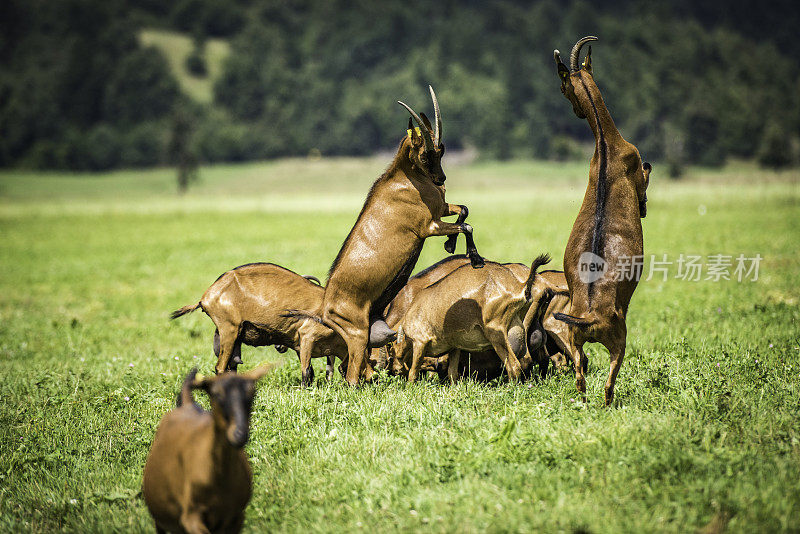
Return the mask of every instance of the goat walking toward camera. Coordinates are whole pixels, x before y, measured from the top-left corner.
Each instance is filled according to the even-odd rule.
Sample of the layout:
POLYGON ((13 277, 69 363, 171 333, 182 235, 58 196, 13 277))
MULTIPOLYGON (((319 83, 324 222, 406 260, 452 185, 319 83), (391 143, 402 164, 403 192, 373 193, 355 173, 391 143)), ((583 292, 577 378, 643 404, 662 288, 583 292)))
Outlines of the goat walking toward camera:
POLYGON ((579 40, 572 49, 569 69, 562 63, 558 50, 554 51, 562 92, 572 105, 576 116, 587 120, 596 140, 595 151, 590 162, 589 182, 584 199, 568 241, 564 258, 564 268, 570 295, 570 314, 556 313, 555 317, 567 323, 569 330, 569 351, 576 370, 576 387, 585 397, 586 387, 582 363, 585 359, 583 345, 587 342, 601 342, 610 352, 610 371, 605 386, 605 404, 611 405, 615 382, 623 361, 626 345, 626 316, 630 300, 638 282, 639 272, 630 276, 618 276, 625 260, 631 262, 643 255, 643 239, 641 219, 646 215, 646 194, 651 168, 650 164, 643 163, 636 147, 624 139, 617 129, 594 81, 591 60, 591 46, 583 63, 579 65, 580 51, 583 45, 598 38, 590 36, 579 40), (594 266, 594 271, 580 269, 594 266))
POLYGON ((269 367, 261 367, 243 374, 227 373, 199 380, 196 367, 185 377, 176 408, 163 416, 156 433, 144 468, 142 494, 159 532, 207 533, 212 532, 240 532, 244 519, 244 511, 252 493, 252 475, 247 456, 243 449, 249 438, 250 413, 255 392, 255 383, 269 371, 269 367), (204 411, 193 399, 192 389, 202 389, 208 394, 211 402, 211 412, 204 411))
MULTIPOLYGON (((455 248, 457 233, 466 234, 467 253, 474 268, 484 265, 472 239, 472 228, 464 222, 468 212, 466 207, 445 202, 445 175, 440 166, 445 147, 442 142, 442 122, 435 94, 429 87, 435 111, 435 130, 425 115, 420 116, 404 103, 398 102, 407 109, 417 126, 409 118, 407 136, 403 138, 393 161, 383 175, 374 182, 356 222, 343 244, 331 267, 325 290, 322 315, 316 319, 334 330, 346 341, 348 349, 347 383, 357 385, 366 359, 368 347, 379 347, 391 341, 397 336, 383 321, 383 312, 407 281, 417 261, 425 240, 433 236, 452 236, 445 242, 445 249, 452 254, 455 248), (440 218, 456 214, 460 216, 455 223, 444 222, 440 218)), ((298 314, 293 309, 288 314, 298 314)))

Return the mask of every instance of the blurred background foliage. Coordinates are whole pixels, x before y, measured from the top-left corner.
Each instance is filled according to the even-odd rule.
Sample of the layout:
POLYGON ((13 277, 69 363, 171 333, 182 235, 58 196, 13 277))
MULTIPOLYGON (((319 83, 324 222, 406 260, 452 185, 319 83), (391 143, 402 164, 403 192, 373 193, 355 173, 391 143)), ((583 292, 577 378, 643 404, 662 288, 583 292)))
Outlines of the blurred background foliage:
POLYGON ((584 157, 592 135, 561 95, 552 57, 553 47, 567 54, 576 39, 589 33, 601 37, 593 51, 595 77, 622 133, 637 145, 645 158, 666 162, 675 177, 686 164, 721 165, 729 157, 754 159, 771 168, 797 164, 800 133, 800 45, 796 37, 800 11, 793 1, 757 2, 753 0, 702 2, 679 0, 654 6, 642 0, 609 0, 599 5, 580 0, 430 2, 230 0, 6 0, 0 4, 0 166, 89 170, 169 164, 168 148, 177 122, 191 131, 191 152, 202 162, 235 161, 309 155, 362 155, 393 148, 404 131, 407 115, 394 101, 400 99, 430 114, 429 83, 437 90, 444 119, 444 136, 449 148, 475 147, 482 157, 502 159, 518 157, 562 160, 584 157))

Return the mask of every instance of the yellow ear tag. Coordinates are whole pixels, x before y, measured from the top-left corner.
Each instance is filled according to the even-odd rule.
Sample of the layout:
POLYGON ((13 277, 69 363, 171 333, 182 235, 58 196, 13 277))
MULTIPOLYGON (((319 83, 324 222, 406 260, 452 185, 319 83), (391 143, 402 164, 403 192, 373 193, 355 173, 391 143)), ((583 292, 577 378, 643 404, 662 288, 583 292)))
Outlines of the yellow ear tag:
MULTIPOLYGON (((414 130, 415 131, 417 135, 421 135, 421 131, 419 127, 415 127, 414 130)), ((410 140, 412 137, 412 131, 413 130, 409 129, 407 130, 407 134, 410 140)))

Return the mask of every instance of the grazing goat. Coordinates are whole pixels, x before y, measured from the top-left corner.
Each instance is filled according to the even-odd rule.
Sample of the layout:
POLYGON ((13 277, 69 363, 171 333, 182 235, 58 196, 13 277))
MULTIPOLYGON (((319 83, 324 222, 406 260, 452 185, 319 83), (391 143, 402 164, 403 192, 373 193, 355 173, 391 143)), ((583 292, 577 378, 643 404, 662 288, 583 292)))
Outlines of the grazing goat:
MULTIPOLYGON (((434 90, 429 87, 435 111, 435 131, 425 115, 420 116, 404 103, 398 102, 409 111, 417 127, 409 120, 407 135, 400 144, 395 158, 383 175, 374 182, 356 222, 343 244, 330 269, 325 291, 321 317, 316 319, 334 330, 348 343, 347 383, 357 385, 366 359, 368 347, 377 347, 392 341, 396 335, 383 321, 383 312, 407 281, 417 261, 426 237, 465 234, 468 254, 474 268, 483 267, 483 260, 474 245, 471 226, 464 222, 467 212, 466 207, 446 203, 445 198, 445 175, 440 164, 445 149, 441 141, 442 121, 434 90), (460 215, 456 223, 443 222, 440 218, 456 214, 460 215)), ((453 253, 456 241, 451 237, 445 244, 446 251, 453 253)))
POLYGON ((214 338, 214 351, 218 359, 215 370, 218 374, 228 370, 236 370, 241 361, 241 345, 258 346, 276 345, 280 349, 293 348, 300 358, 303 384, 307 386, 313 379, 313 368, 310 363, 312 357, 327 357, 326 376, 332 379, 335 356, 342 358, 347 354, 347 348, 340 336, 317 322, 301 317, 293 317, 283 314, 286 308, 297 308, 312 313, 319 313, 325 289, 310 281, 316 278, 301 276, 283 267, 269 263, 252 263, 237 267, 221 275, 206 291, 197 304, 185 306, 172 313, 170 318, 174 319, 200 308, 210 317, 216 327, 214 338))
POLYGON ((144 468, 142 494, 159 532, 205 533, 210 532, 240 532, 244 519, 244 511, 252 492, 252 474, 244 448, 249 436, 250 413, 255 390, 255 384, 270 368, 263 366, 247 373, 227 373, 204 379, 196 378, 196 367, 185 377, 176 408, 163 416, 157 430, 144 468), (210 398, 211 412, 204 411, 193 399, 192 389, 203 389, 210 398))
MULTIPOLYGON (((418 292, 448 275, 456 269, 470 262, 466 255, 457 255, 443 259, 411 277, 387 308, 385 314, 387 324, 393 329, 407 312, 414 300, 418 292)), ((490 380, 502 374, 504 366, 497 354, 491 349, 486 351, 467 353, 462 352, 459 362, 459 376, 469 376, 482 380, 490 380)), ((533 355, 540 351, 544 340, 541 323, 542 309, 537 313, 537 307, 531 306, 523 322, 524 331, 512 328, 509 338, 515 353, 521 352, 520 344, 527 336, 529 353, 533 355)), ((390 372, 397 375, 407 374, 408 370, 399 359, 395 358, 394 347, 386 346, 377 353, 378 349, 373 349, 373 360, 377 360, 379 368, 387 365, 387 360, 391 361, 390 372)), ((436 371, 444 380, 447 376, 448 356, 444 355, 439 357, 424 357, 420 371, 436 371)), ((539 295, 545 287, 553 286, 547 279, 540 276, 553 271, 544 271, 537 275, 533 288, 533 293, 539 295)), ((525 279, 529 272, 529 266, 517 263, 505 263, 504 266, 510 269, 521 279, 525 279)), ((528 372, 531 362, 525 357, 521 362, 524 373, 528 372)), ((555 287, 555 291, 566 290, 565 282, 563 288, 555 287)), ((541 299, 540 306, 545 305, 548 301, 541 299)), ((563 327, 563 322, 557 324, 563 327)))
POLYGON ((448 375, 452 381, 458 378, 458 368, 461 350, 472 352, 493 349, 503 363, 510 380, 520 380, 523 371, 520 359, 528 354, 522 322, 524 308, 531 305, 532 296, 531 287, 535 279, 537 269, 549 261, 549 256, 541 255, 534 260, 526 277, 518 277, 509 267, 493 262, 487 262, 483 270, 476 271, 463 264, 448 275, 418 292, 398 326, 398 338, 395 344, 396 357, 409 366, 408 381, 416 380, 424 358, 449 353, 448 375), (511 337, 514 332, 518 333, 519 340, 513 344, 511 337))
POLYGON ((638 282, 640 268, 626 274, 623 269, 643 256, 643 239, 641 219, 646 215, 646 194, 651 168, 649 163, 643 163, 636 147, 624 139, 617 129, 594 80, 591 61, 591 46, 583 63, 579 65, 580 50, 584 44, 598 39, 590 35, 579 40, 572 49, 569 69, 562 63, 558 50, 554 51, 562 92, 570 102, 577 117, 587 120, 596 140, 595 151, 590 162, 589 182, 582 205, 572 229, 565 251, 564 268, 570 295, 570 313, 556 313, 554 317, 567 323, 569 330, 568 351, 574 363, 576 374, 576 386, 585 399, 586 387, 582 362, 585 358, 582 346, 587 342, 600 342, 610 351, 610 371, 605 386, 605 405, 612 403, 615 382, 623 361, 626 347, 626 316, 630 300, 638 282))

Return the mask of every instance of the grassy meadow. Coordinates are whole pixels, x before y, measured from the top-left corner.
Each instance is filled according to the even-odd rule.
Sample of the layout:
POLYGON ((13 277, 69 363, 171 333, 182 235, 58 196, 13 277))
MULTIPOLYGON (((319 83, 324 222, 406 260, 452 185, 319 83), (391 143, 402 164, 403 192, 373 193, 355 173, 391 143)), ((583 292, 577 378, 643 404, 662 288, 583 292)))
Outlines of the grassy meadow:
MULTIPOLYGON (((629 314, 628 350, 611 408, 602 408, 602 389, 609 361, 604 348, 589 344, 588 405, 578 402, 572 374, 554 374, 542 382, 440 385, 434 378, 413 385, 385 376, 377 384, 348 389, 339 376, 329 384, 318 359, 315 386, 303 390, 295 354, 243 347, 245 369, 266 361, 286 362, 262 381, 254 406, 249 452, 254 472, 254 494, 246 515, 245 532, 639 532, 798 531, 800 517, 800 171, 764 172, 745 162, 717 170, 691 169, 683 181, 670 181, 656 164, 650 183, 648 215, 644 221, 646 254, 675 261, 682 255, 762 255, 758 281, 676 279, 677 265, 638 286, 629 314)), ((270 261, 322 279, 355 219, 369 185, 388 162, 386 158, 281 161, 205 168, 187 196, 176 196, 174 171, 163 169, 91 175, 0 171, 0 508, 0 532, 134 532, 154 530, 139 492, 143 464, 159 418, 171 407, 183 376, 196 364, 205 373, 213 370, 212 322, 199 312, 170 323, 170 311, 196 301, 221 272, 245 262, 270 261)), ((448 201, 468 204, 478 250, 490 260, 530 262, 540 252, 549 251, 557 268, 584 192, 587 163, 483 162, 447 166, 448 201)), ((427 242, 417 269, 444 257, 443 237, 427 242)))

